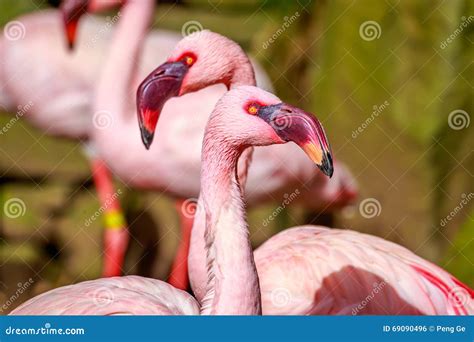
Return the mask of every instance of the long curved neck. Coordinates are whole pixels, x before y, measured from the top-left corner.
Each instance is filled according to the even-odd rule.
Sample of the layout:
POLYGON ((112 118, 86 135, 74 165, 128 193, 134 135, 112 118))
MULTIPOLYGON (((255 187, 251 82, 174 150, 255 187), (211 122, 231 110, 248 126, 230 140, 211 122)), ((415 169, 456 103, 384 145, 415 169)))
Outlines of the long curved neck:
MULTIPOLYGON (((202 252, 206 249, 205 233, 206 225, 206 214, 202 207, 198 205, 194 218, 194 222, 191 233, 191 239, 188 257, 188 270, 190 283, 197 300, 202 302, 206 293, 206 287, 208 276, 206 254, 202 252)), ((254 70, 250 61, 242 50, 243 55, 238 62, 234 63, 234 69, 231 73, 231 77, 227 87, 230 89, 243 85, 256 85, 254 70)), ((249 167, 251 163, 253 148, 249 146, 241 155, 239 159, 238 172, 238 178, 241 185, 245 187, 249 167)), ((201 185, 201 191, 204 188, 201 185)))
POLYGON ((120 19, 112 40, 108 54, 107 61, 104 66, 96 90, 93 112, 104 111, 109 112, 113 119, 115 119, 111 121, 122 120, 125 114, 131 106, 130 101, 134 101, 131 88, 132 82, 138 63, 141 48, 148 29, 153 14, 154 4, 154 0, 127 0, 122 9, 119 13, 120 19))
POLYGON ((242 61, 237 61, 234 65, 234 69, 231 78, 229 82, 228 87, 230 89, 236 88, 236 87, 245 85, 252 86, 256 86, 255 72, 250 61, 246 55, 244 60, 242 57, 242 61))
POLYGON ((243 201, 243 196, 237 176, 237 163, 241 152, 236 146, 232 146, 229 142, 219 138, 218 134, 212 134, 213 129, 208 127, 203 146, 201 172, 201 193, 198 203, 198 208, 205 213, 205 231, 204 235, 207 264, 207 279, 201 314, 250 315, 261 314, 261 304, 259 284, 250 241, 243 201))

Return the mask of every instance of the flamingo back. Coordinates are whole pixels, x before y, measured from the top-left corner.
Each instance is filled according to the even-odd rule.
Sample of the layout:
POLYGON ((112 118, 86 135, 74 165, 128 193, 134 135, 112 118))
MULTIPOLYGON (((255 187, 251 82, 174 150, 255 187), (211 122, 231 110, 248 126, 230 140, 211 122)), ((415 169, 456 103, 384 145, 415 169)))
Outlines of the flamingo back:
POLYGON ((199 314, 199 306, 195 299, 187 293, 177 289, 162 281, 158 280, 135 276, 127 276, 125 277, 114 277, 82 282, 77 284, 57 288, 30 299, 11 312, 11 315, 194 315, 199 314))
POLYGON ((361 315, 366 314, 391 314, 462 315, 474 313, 474 302, 472 290, 435 265, 417 256, 405 248, 380 238, 352 231, 310 226, 304 226, 286 230, 271 238, 255 251, 256 264, 261 282, 263 314, 302 314, 306 315, 327 314, 361 315))

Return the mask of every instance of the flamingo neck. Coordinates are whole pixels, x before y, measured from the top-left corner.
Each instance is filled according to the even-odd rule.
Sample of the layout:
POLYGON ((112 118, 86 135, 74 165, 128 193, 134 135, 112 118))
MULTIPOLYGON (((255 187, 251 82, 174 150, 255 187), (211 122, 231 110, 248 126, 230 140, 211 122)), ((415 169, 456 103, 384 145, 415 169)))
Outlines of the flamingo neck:
POLYGON ((234 69, 232 70, 231 77, 228 83, 228 88, 231 89, 241 86, 247 85, 250 86, 256 86, 256 82, 254 70, 252 65, 250 61, 243 51, 244 58, 240 58, 242 61, 234 63, 234 69))
POLYGON ((204 237, 207 262, 207 279, 204 298, 202 302, 202 314, 245 314, 254 315, 261 314, 261 302, 259 284, 251 246, 244 207, 243 196, 237 175, 237 163, 242 150, 228 141, 221 139, 211 133, 212 129, 208 129, 203 146, 201 172, 201 193, 198 203, 198 208, 205 213, 205 228, 204 237))
MULTIPOLYGON (((206 293, 206 286, 208 278, 208 271, 206 267, 207 263, 207 257, 203 252, 206 247, 206 240, 204 239, 206 227, 206 214, 202 206, 198 206, 195 214, 193 227, 191 233, 191 239, 188 257, 188 271, 190 283, 196 298, 199 302, 202 302, 206 293)), ((243 85, 256 85, 255 75, 252 64, 244 52, 242 51, 240 55, 236 58, 234 65, 234 69, 228 74, 231 75, 226 83, 228 90, 243 85)), ((238 172, 238 177, 240 184, 244 187, 246 183, 249 165, 250 166, 253 153, 253 147, 248 147, 241 155, 239 159, 238 172)))
MULTIPOLYGON (((154 0, 127 0, 118 15, 121 17, 118 24, 109 49, 107 61, 104 66, 99 79, 95 96, 94 109, 94 113, 103 112, 108 113, 112 122, 115 123, 124 120, 125 113, 130 111, 130 108, 135 108, 135 97, 133 96, 132 83, 136 71, 141 50, 154 10, 154 0)), ((100 130, 105 129, 101 126, 100 130)))

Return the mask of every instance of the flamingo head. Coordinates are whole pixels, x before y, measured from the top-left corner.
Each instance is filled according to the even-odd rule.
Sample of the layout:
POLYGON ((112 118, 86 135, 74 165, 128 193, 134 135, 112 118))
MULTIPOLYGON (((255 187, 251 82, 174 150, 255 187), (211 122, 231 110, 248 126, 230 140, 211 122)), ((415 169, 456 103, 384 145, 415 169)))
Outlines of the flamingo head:
POLYGON ((69 51, 74 49, 74 48, 78 23, 81 17, 87 12, 94 13, 112 8, 122 4, 122 0, 64 0, 61 4, 61 9, 69 51))
POLYGON ((199 90, 214 84, 223 83, 230 89, 230 84, 255 85, 255 78, 252 66, 246 54, 237 43, 221 35, 207 30, 203 30, 187 36, 178 43, 166 62, 155 69, 146 77, 140 85, 137 92, 137 111, 144 144, 148 149, 152 142, 156 125, 163 106, 172 97, 181 96, 187 93, 199 90))
POLYGON ((221 147, 231 143, 241 150, 251 146, 262 146, 292 142, 296 143, 320 169, 328 178, 333 176, 333 161, 330 146, 323 128, 319 120, 312 114, 291 105, 284 103, 274 95, 254 86, 239 86, 226 93, 218 102, 209 120, 206 130, 206 138, 210 135, 222 141, 218 141, 221 147))

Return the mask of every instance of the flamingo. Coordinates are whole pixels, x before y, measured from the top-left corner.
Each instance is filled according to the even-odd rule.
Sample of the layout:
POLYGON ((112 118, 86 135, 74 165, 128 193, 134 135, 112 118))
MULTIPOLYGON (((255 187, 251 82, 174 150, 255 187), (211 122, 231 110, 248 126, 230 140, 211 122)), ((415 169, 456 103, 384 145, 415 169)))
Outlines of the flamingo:
MULTIPOLYGON (((187 259, 192 223, 192 209, 185 206, 198 196, 200 188, 199 180, 201 145, 205 125, 214 105, 226 90, 225 85, 217 84, 174 99, 164 108, 160 122, 162 134, 147 152, 140 143, 139 133, 136 129, 137 122, 136 109, 131 89, 136 89, 138 85, 135 69, 135 62, 138 58, 142 37, 145 33, 152 11, 143 10, 143 18, 131 17, 127 21, 122 13, 109 54, 110 59, 103 69, 103 77, 99 80, 93 109, 93 113, 103 113, 111 124, 100 128, 94 127, 91 136, 98 153, 115 174, 126 183, 135 187, 151 189, 166 193, 176 198, 181 209, 182 237, 177 256, 173 265, 169 281, 175 287, 186 288, 188 283, 187 259), (189 120, 189 112, 193 112, 193 119, 189 120)), ((288 190, 304 186, 299 181, 302 175, 306 175, 305 181, 322 185, 320 191, 312 192, 310 196, 319 196, 312 201, 313 208, 330 210, 344 206, 355 197, 355 188, 348 185, 350 177, 338 177, 347 174, 341 166, 334 181, 329 184, 319 175, 315 177, 311 163, 307 163, 301 155, 287 165, 283 165, 277 156, 265 152, 261 154, 262 160, 252 174, 253 191, 248 191, 246 199, 249 205, 257 205, 265 201, 283 200, 288 190), (262 182, 271 175, 277 179, 273 182, 262 182)), ((243 73, 242 84, 255 84, 254 67, 250 67, 249 72, 243 73)), ((263 74, 256 72, 258 85, 266 78, 257 76, 263 74)), ((294 153, 296 149, 290 148, 281 153, 294 153)), ((131 1, 123 1, 124 10, 131 1)))
MULTIPOLYGON (((130 171, 125 168, 131 165, 121 156, 108 154, 108 164, 112 171, 128 184, 136 187, 166 192, 176 198, 176 208, 180 217, 181 229, 181 238, 168 281, 174 286, 184 289, 188 287, 187 264, 187 259, 194 206, 193 198, 197 197, 199 189, 199 147, 202 140, 202 133, 193 140, 191 149, 195 151, 194 159, 185 166, 192 170, 193 178, 187 183, 182 181, 178 184, 176 178, 170 178, 174 183, 170 187, 164 182, 153 180, 150 172, 130 175, 130 171)), ((113 0, 65 0, 62 7, 67 41, 70 48, 74 47, 78 30, 78 23, 82 15, 90 11, 95 12, 106 8, 110 9, 119 5, 126 5, 127 1, 113 0)), ((226 89, 217 86, 213 89, 182 100, 177 107, 182 112, 187 112, 191 109, 196 109, 200 120, 196 122, 198 132, 202 132, 209 113, 216 102, 226 89)), ((271 85, 266 75, 258 64, 254 63, 258 84, 266 89, 271 89, 271 85)), ((139 146, 140 152, 135 161, 141 163, 144 168, 151 167, 150 171, 155 171, 156 167, 150 162, 149 158, 139 146)), ((121 120, 115 112, 99 110, 99 113, 106 114, 110 112, 110 116, 102 115, 102 119, 109 121, 121 120)), ((170 160, 170 165, 159 170, 159 175, 165 172, 169 175, 173 174, 174 161, 170 160)), ((107 133, 100 131, 106 129, 102 127, 96 131, 98 139, 102 141, 108 140, 107 133)), ((190 135, 175 124, 170 130, 174 130, 177 135, 190 135)), ((152 11, 143 18, 141 25, 148 23, 152 11)), ((130 140, 120 146, 124 148, 140 145, 137 143, 129 145, 130 140)), ((129 127, 129 124, 135 124, 131 121, 121 127, 129 127)), ((170 147, 163 146, 165 150, 170 147)), ((124 135, 128 134, 124 129, 124 135)), ((105 150, 99 150, 102 154, 105 150)), ((141 46, 137 44, 137 49, 141 46)), ((179 124, 179 120, 174 122, 179 124)), ((131 139, 135 139, 132 134, 131 139)), ((183 155, 182 151, 178 154, 183 155)))
MULTIPOLYGON (((174 130, 169 129, 170 120, 177 120, 177 124, 184 129, 184 125, 188 126, 189 134, 193 133, 198 139, 200 130, 205 127, 195 125, 198 118, 194 113, 192 121, 188 120, 189 111, 181 112, 176 108, 177 100, 174 96, 179 95, 178 99, 194 95, 196 90, 202 91, 218 83, 223 83, 229 88, 240 85, 255 85, 254 71, 248 57, 238 44, 219 34, 205 30, 184 38, 177 45, 166 62, 155 69, 141 84, 138 90, 137 110, 144 144, 153 154, 156 149, 156 143, 152 145, 156 125, 162 125, 157 143, 162 144, 167 141, 174 141, 179 135, 173 134, 174 130), (165 117, 169 108, 173 108, 173 118, 165 117), (166 122, 162 123, 163 118, 166 122)), ((261 203, 270 198, 283 201, 288 194, 298 189, 299 196, 294 201, 314 211, 321 211, 339 208, 351 202, 356 193, 355 182, 345 167, 336 161, 336 172, 331 180, 315 170, 313 165, 296 146, 290 144, 274 146, 260 147, 255 149, 255 161, 249 169, 243 167, 239 168, 246 181, 246 203, 251 206, 261 203)), ((186 152, 192 148, 187 139, 181 139, 177 146, 185 144, 186 152)), ((190 169, 184 165, 176 164, 174 168, 187 170, 186 177, 190 179, 190 169)), ((201 250, 201 240, 197 239, 193 245, 197 250, 201 250)), ((191 284, 199 299, 204 294, 191 284)), ((193 158, 193 154, 187 153, 187 159, 193 158)), ((246 164, 248 158, 243 158, 242 164, 246 164)), ((196 269, 190 269, 188 273, 193 273, 196 269)), ((175 153, 183 154, 179 149, 175 153)), ((199 257, 199 253, 194 253, 195 257, 199 257)), ((200 262, 204 266, 204 258, 200 262)), ((196 274, 191 279, 196 279, 196 274)))
MULTIPOLYGON (((202 151, 201 176, 202 190, 198 202, 198 207, 203 207, 208 217, 206 231, 206 253, 209 267, 205 299, 200 304, 191 295, 162 281, 135 276, 115 277, 88 281, 55 289, 30 299, 11 312, 12 315, 83 315, 88 314, 103 315, 126 314, 181 315, 185 314, 220 315, 258 315, 262 313, 259 283, 245 216, 243 195, 237 174, 237 164, 242 151, 249 146, 276 144, 293 141, 299 144, 327 175, 332 175, 332 165, 325 136, 319 122, 312 115, 292 106, 283 103, 276 97, 257 87, 241 87, 226 93, 217 104, 209 119, 204 138, 202 151), (287 129, 276 128, 271 124, 275 117, 289 115, 299 123, 297 129, 293 126, 287 129), (322 155, 316 151, 324 151, 322 155)), ((127 15, 140 15, 140 6, 127 5, 127 15)))
MULTIPOLYGON (((263 314, 435 314, 468 314, 474 312, 473 291, 445 271, 398 245, 376 237, 346 230, 335 230, 314 226, 302 226, 284 231, 271 238, 255 251, 255 259, 261 286, 263 314)), ((252 81, 251 65, 242 50, 227 38, 207 31, 182 40, 173 52, 167 62, 159 67, 142 82, 137 94, 137 106, 139 114, 143 141, 149 147, 161 109, 169 97, 188 93, 218 82, 226 82, 231 89, 252 81)), ((198 205, 192 232, 190 252, 188 260, 191 285, 198 302, 206 302, 208 271, 207 257, 202 252, 207 244, 205 232, 209 214, 205 207, 198 205)), ((291 115, 272 122, 275 127, 282 129, 284 133, 295 131, 306 125, 312 127, 311 121, 299 121, 291 115)), ((322 151, 312 145, 302 146, 307 153, 314 156, 321 165, 332 164, 328 145, 322 137, 322 151)), ((246 174, 249 167, 247 180, 252 180, 253 162, 250 167, 250 154, 243 156, 248 160, 241 163, 239 173, 246 174)), ((281 155, 286 165, 291 165, 291 160, 298 158, 296 151, 288 149, 286 154, 281 155)), ((253 158, 257 164, 260 156, 256 147, 253 158)), ((323 130, 317 126, 314 131, 324 138, 323 130)), ((240 127, 236 122, 229 120, 228 125, 240 127)), ((327 166, 320 175, 330 173, 327 166)), ((284 147, 297 145, 287 144, 272 147, 284 147)))
MULTIPOLYGON (((91 105, 97 75, 106 61, 105 57, 111 41, 112 25, 118 17, 114 17, 106 22, 92 16, 84 18, 83 25, 78 33, 80 44, 73 55, 64 50, 64 37, 61 28, 71 11, 85 1, 72 0, 63 2, 64 18, 57 11, 45 10, 17 18, 6 28, 0 39, 0 107, 11 112, 17 111, 17 107, 28 108, 22 112, 22 117, 48 135, 76 140, 81 142, 82 150, 89 161, 105 222, 103 276, 122 275, 123 262, 129 237, 118 194, 114 187, 109 169, 98 153, 89 136, 93 125, 102 128, 107 125, 109 117, 92 112, 91 105)), ((182 37, 178 34, 162 30, 155 30, 146 37, 138 74, 145 76, 156 64, 158 60, 164 61, 168 53, 182 37)), ((89 12, 98 12, 116 5, 118 1, 96 1, 87 3, 89 12)), ((74 30, 69 28, 70 35, 75 37, 74 30)))

